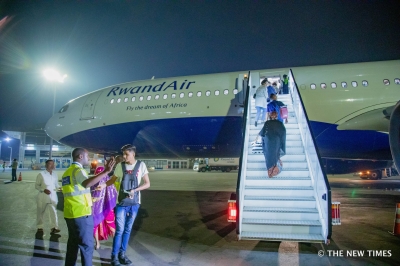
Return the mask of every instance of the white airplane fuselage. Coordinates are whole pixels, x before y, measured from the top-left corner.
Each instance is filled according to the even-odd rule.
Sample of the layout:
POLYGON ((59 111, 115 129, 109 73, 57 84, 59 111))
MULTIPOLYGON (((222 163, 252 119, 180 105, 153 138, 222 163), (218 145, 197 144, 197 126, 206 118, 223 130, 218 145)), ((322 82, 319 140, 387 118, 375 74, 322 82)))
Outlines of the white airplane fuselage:
MULTIPOLYGON (((47 122, 46 131, 49 136, 62 143, 74 147, 82 147, 97 153, 119 153, 121 146, 129 143, 135 145, 141 158, 239 157, 242 143, 242 114, 244 98, 241 79, 249 71, 236 72, 136 81, 112 86, 89 93, 70 101, 47 122)), ((381 112, 386 108, 395 105, 400 98, 400 60, 376 62, 274 69, 254 70, 249 73, 257 72, 260 78, 281 77, 291 69, 304 103, 313 133, 322 157, 329 158, 391 160, 388 137, 388 121, 381 112)))

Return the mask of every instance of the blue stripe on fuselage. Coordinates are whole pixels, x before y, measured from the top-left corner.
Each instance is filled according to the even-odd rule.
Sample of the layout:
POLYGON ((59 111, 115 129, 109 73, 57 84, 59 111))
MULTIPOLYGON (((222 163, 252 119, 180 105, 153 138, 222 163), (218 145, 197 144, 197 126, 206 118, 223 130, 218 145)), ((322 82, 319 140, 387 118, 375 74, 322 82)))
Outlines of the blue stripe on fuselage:
MULTIPOLYGON (((120 147, 128 143, 136 145, 140 158, 159 158, 190 157, 211 158, 236 157, 240 156, 242 133, 241 135, 242 117, 208 117, 164 119, 125 123, 95 128, 64 137, 60 142, 73 147, 86 147, 95 152, 102 153, 120 153, 120 147)), ((320 153, 322 157, 358 159, 391 160, 388 138, 387 134, 371 131, 343 130, 336 130, 337 125, 320 122, 311 122, 311 126, 315 136, 320 153)))

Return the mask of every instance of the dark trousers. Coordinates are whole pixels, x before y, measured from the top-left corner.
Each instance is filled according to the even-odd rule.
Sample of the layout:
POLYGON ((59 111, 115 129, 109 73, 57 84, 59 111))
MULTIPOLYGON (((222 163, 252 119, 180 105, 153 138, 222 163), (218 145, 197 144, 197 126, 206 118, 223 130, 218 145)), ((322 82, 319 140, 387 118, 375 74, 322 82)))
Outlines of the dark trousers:
POLYGON ((16 169, 12 169, 12 181, 17 181, 16 173, 16 169))
POLYGON ((65 261, 65 266, 74 266, 76 263, 78 254, 78 250, 80 250, 81 256, 81 260, 82 266, 92 266, 92 260, 94 247, 93 232, 94 226, 93 221, 93 217, 90 215, 72 219, 65 218, 67 224, 69 237, 68 237, 66 258, 65 261))

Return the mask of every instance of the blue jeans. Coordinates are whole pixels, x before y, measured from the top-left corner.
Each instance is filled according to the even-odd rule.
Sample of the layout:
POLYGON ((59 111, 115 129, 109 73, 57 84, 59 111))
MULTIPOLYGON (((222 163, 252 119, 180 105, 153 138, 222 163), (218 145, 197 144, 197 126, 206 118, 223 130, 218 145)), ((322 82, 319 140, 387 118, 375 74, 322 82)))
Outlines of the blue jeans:
POLYGON ((258 121, 261 115, 261 120, 263 120, 264 122, 266 113, 266 108, 260 107, 261 106, 256 106, 257 113, 255 121, 258 121))
POLYGON ((138 204, 131 206, 121 206, 117 205, 115 208, 116 232, 113 241, 112 256, 118 255, 118 253, 125 252, 127 247, 131 232, 133 224, 138 212, 140 205, 138 204))

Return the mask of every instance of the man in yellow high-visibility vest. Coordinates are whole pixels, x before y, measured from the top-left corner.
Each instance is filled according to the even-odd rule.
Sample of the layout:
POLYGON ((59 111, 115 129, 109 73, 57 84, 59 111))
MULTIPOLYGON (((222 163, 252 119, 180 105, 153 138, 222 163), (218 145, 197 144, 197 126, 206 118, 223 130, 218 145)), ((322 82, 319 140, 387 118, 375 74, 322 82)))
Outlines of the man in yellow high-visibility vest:
POLYGON ((82 148, 75 148, 72 153, 73 163, 65 172, 62 177, 62 189, 64 197, 64 217, 66 221, 68 229, 68 237, 66 258, 65 262, 65 266, 75 266, 79 249, 81 253, 81 262, 83 266, 91 266, 94 246, 93 233, 92 201, 91 198, 90 187, 96 184, 108 174, 112 169, 115 163, 113 158, 108 161, 103 172, 93 177, 89 178, 87 173, 83 166, 89 165, 88 151, 82 148))

